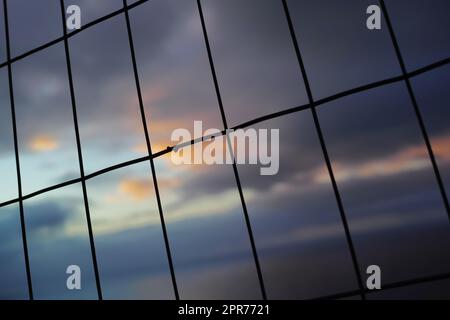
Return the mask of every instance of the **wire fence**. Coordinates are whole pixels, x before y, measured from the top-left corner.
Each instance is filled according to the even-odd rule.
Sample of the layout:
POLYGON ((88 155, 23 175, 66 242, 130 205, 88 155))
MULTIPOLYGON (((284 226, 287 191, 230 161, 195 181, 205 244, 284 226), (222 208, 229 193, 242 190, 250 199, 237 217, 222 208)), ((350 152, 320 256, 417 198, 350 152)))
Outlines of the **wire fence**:
MULTIPOLYGON (((8 75, 16 170, 18 186, 18 197, 0 204, 0 208, 13 204, 19 204, 21 229, 28 287, 29 298, 33 300, 32 274, 30 268, 23 203, 26 200, 48 192, 81 182, 94 271, 98 298, 103 299, 91 220, 86 182, 91 179, 109 172, 144 162, 149 162, 157 201, 160 220, 175 298, 180 299, 176 277, 159 190, 154 160, 172 152, 177 148, 211 139, 211 136, 206 136, 154 153, 152 152, 151 141, 145 113, 130 20, 129 11, 145 3, 150 0, 141 0, 128 5, 127 0, 123 0, 123 7, 84 25, 79 29, 68 33, 65 24, 65 7, 64 0, 60 0, 63 35, 49 42, 12 58, 8 14, 8 0, 3 0, 7 61, 0 63, 0 68, 7 68, 8 75), (126 25, 135 83, 148 155, 105 168, 89 174, 85 174, 83 162, 82 148, 78 124, 77 107, 73 82, 69 39, 75 35, 119 15, 123 15, 126 25), (60 43, 64 44, 65 54, 77 148, 80 177, 27 194, 23 194, 19 154, 12 68, 13 64, 43 50, 60 43)), ((325 104, 352 95, 391 84, 402 82, 406 84, 408 92, 422 135, 447 214, 450 220, 450 207, 446 191, 427 130, 411 84, 411 79, 423 74, 450 64, 449 57, 408 73, 384 0, 379 1, 383 13, 402 73, 397 76, 364 85, 329 96, 318 100, 314 100, 301 53, 301 40, 296 35, 287 0, 281 0, 299 68, 299 73, 303 80, 308 98, 308 103, 303 105, 268 114, 229 128, 226 117, 205 21, 203 13, 201 0, 197 0, 198 13, 201 24, 216 96, 224 128, 221 134, 225 135, 228 129, 243 129, 268 120, 303 111, 311 111, 315 127, 334 193, 352 262, 358 286, 357 290, 319 297, 314 299, 337 299, 358 296, 363 300, 371 290, 365 288, 360 271, 357 254, 354 248, 352 236, 343 204, 316 109, 325 104)), ((237 166, 233 162, 233 171, 240 198, 261 292, 262 299, 267 299, 262 267, 259 262, 257 246, 254 239, 251 221, 248 212, 237 166)), ((421 277, 399 282, 383 284, 381 291, 434 281, 450 279, 450 272, 426 277, 421 277)))

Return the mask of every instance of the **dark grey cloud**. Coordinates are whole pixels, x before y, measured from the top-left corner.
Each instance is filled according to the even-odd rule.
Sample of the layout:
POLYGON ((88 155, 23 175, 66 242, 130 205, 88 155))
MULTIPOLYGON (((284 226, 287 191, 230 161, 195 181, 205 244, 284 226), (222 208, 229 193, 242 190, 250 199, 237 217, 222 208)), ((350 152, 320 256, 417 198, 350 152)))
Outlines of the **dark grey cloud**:
MULTIPOLYGON (((115 99, 120 96, 136 97, 124 15, 120 15, 73 37, 70 41, 77 100, 81 125, 95 119, 106 125, 111 117, 121 118, 125 116, 122 101, 114 103, 115 99), (114 81, 123 81, 122 87, 114 87, 114 81), (127 75, 127 81, 122 80, 127 75)), ((63 45, 59 44, 34 55, 14 65, 13 72, 17 110, 21 122, 20 132, 25 137, 29 137, 38 115, 43 115, 45 119, 39 122, 39 126, 45 128, 51 125, 63 134, 72 127, 67 120, 71 114, 71 110, 68 80, 63 45)), ((30 5, 36 7, 33 14, 26 14, 20 10, 25 4, 18 3, 13 6, 10 20, 15 22, 10 28, 16 32, 12 37, 24 42, 29 41, 30 37, 23 34, 28 29, 43 35, 48 28, 50 34, 57 28, 61 29, 60 23, 56 27, 51 23, 54 12, 49 9, 60 4, 53 1, 34 1, 30 5), (39 23, 44 15, 38 13, 44 9, 50 18, 47 23, 39 23)), ((145 36, 153 35, 152 42, 136 40, 158 55, 163 43, 173 29, 157 27, 162 21, 152 20, 153 25, 146 25, 145 36)), ((152 1, 150 10, 156 10, 161 14, 165 11, 174 23, 169 26, 174 29, 184 20, 185 12, 173 4, 166 5, 162 2, 152 1)), ((118 1, 114 4, 108 0, 107 7, 85 1, 79 1, 82 11, 86 9, 88 16, 86 21, 90 20, 91 15, 96 17, 110 12, 118 7, 118 1)), ((47 36, 45 40, 52 40, 53 34, 47 36)), ((152 58, 146 56, 143 63, 152 58)), ((25 44, 17 45, 25 48, 25 44)), ((136 120, 140 116, 136 113, 136 120)), ((59 8, 57 12, 59 18, 59 8)))
MULTIPOLYGON (((418 123, 404 85, 401 83, 359 94, 331 103, 319 107, 318 111, 330 157, 333 162, 350 166, 363 164, 371 161, 388 158, 409 148, 423 147, 425 155, 425 146, 420 132, 418 123)), ((267 190, 279 182, 288 181, 296 173, 304 176, 305 181, 312 179, 318 168, 325 166, 324 158, 320 147, 310 110, 306 110, 299 113, 264 122, 253 127, 259 129, 280 129, 280 170, 278 174, 272 177, 260 178, 259 173, 260 166, 239 165, 238 168, 245 186, 261 190, 267 190)), ((213 166, 208 170, 199 173, 190 184, 191 188, 185 190, 186 194, 212 193, 227 189, 233 186, 232 171, 230 166, 229 170, 216 170, 217 166, 213 166)), ((434 119, 430 121, 438 125, 434 138, 447 134, 446 117, 446 108, 428 104, 424 106, 436 107, 433 112, 434 119), (442 120, 438 124, 439 116, 442 120)))
POLYGON ((303 83, 285 18, 281 1, 223 1, 211 0, 204 1, 205 17, 224 105, 230 127, 255 117, 303 104, 307 101, 303 83))
POLYGON ((20 223, 19 209, 18 205, 11 205, 11 206, 0 208, 0 281, 2 284, 0 287, 0 299, 28 299, 28 294, 22 242, 20 223))
POLYGON ((332 160, 353 163, 372 160, 388 154, 393 154, 409 146, 424 145, 421 137, 417 120, 404 83, 398 83, 347 97, 322 106, 318 110, 319 116, 327 144, 332 150, 332 160))
MULTIPOLYGON (((18 136, 20 144, 25 147, 31 137, 38 134, 51 133, 55 135, 55 138, 59 138, 73 144, 74 140, 65 140, 70 137, 74 138, 73 118, 71 112, 70 94, 63 45, 58 44, 14 64, 13 69, 14 94, 18 128, 18 136)), ((23 147, 22 152, 27 150, 23 147)))
MULTIPOLYGON (((61 202, 51 201, 37 202, 32 204, 26 203, 24 207, 26 220, 27 230, 28 233, 33 236, 41 231, 51 232, 56 233, 61 232, 63 227, 73 218, 73 212, 74 208, 71 207, 73 204, 71 199, 66 199, 66 203, 64 206, 61 202)), ((2 218, 0 222, 0 239, 4 245, 2 249, 6 248, 8 244, 21 241, 21 233, 18 207, 14 206, 2 207, 2 218)))
POLYGON ((399 74, 400 70, 387 28, 374 32, 369 31, 366 27, 366 8, 374 3, 373 1, 347 0, 343 1, 321 0, 319 1, 288 1, 291 11, 300 48, 306 67, 313 94, 316 99, 368 83, 399 74))
POLYGON ((8 9, 11 46, 12 55, 16 56, 43 44, 55 39, 63 34, 61 13, 59 1, 49 0, 40 0, 34 1, 18 0, 8 2, 8 9))
POLYGON ((17 228, 13 226, 17 226, 19 221, 19 212, 18 207, 14 206, 8 206, 10 207, 5 207, 1 209, 2 214, 0 226, 0 238, 2 245, 3 243, 2 249, 5 249, 11 241, 18 240, 20 235, 17 234, 17 228))
POLYGON ((418 0, 388 0, 386 4, 390 14, 395 32, 397 36, 407 68, 410 70, 424 66, 438 60, 450 57, 450 44, 448 40, 450 36, 450 25, 447 13, 450 8, 450 2, 443 0, 435 0, 432 2, 426 2, 418 0))
POLYGON ((64 207, 63 203, 51 202, 39 202, 41 203, 36 203, 30 206, 25 205, 26 219, 29 232, 50 231, 60 231, 63 226, 69 222, 72 217, 73 208, 64 207))
POLYGON ((70 1, 65 1, 66 6, 73 5, 78 5, 81 10, 81 14, 82 21, 81 19, 82 26, 94 20, 102 17, 106 15, 123 7, 123 0, 98 0, 94 1, 88 0, 72 0, 70 1))
POLYGON ((450 78, 450 66, 445 66, 412 79, 413 88, 419 106, 424 119, 427 130, 429 134, 435 137, 448 135, 450 130, 448 124, 450 117, 450 92, 449 88, 450 78))

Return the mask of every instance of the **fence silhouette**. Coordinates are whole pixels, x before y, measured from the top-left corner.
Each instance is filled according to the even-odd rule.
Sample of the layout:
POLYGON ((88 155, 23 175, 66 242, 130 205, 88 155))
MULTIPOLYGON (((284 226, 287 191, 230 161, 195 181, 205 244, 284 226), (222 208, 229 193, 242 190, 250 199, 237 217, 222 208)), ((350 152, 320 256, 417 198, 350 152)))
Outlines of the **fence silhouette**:
MULTIPOLYGON (((78 30, 68 33, 65 24, 65 0, 60 0, 63 35, 47 43, 14 57, 11 56, 11 48, 8 15, 8 0, 3 0, 7 61, 0 64, 0 68, 8 68, 9 89, 18 187, 18 197, 0 204, 1 208, 13 204, 19 204, 21 229, 28 286, 29 298, 33 299, 32 275, 30 269, 23 203, 26 200, 48 192, 81 182, 82 188, 98 298, 102 300, 102 291, 98 268, 86 186, 88 180, 106 173, 139 163, 149 162, 153 179, 161 224, 175 298, 180 299, 165 220, 160 197, 154 163, 154 159, 173 152, 175 145, 156 153, 152 153, 151 140, 145 114, 130 20, 129 11, 145 3, 150 0, 141 0, 128 5, 126 0, 123 0, 123 7, 84 25, 78 30), (148 155, 105 168, 86 175, 84 169, 72 72, 69 39, 79 33, 83 32, 96 25, 119 15, 125 16, 126 24, 135 82, 148 155), (49 47, 60 43, 64 45, 78 155, 80 177, 39 190, 29 194, 23 194, 22 189, 16 118, 12 69, 13 64, 49 47)), ((227 129, 242 129, 262 122, 298 112, 312 112, 314 123, 340 214, 341 222, 344 229, 348 249, 351 255, 355 275, 358 285, 357 290, 319 297, 315 299, 334 299, 350 297, 357 295, 364 300, 369 291, 364 285, 345 211, 316 109, 322 105, 361 92, 395 83, 405 82, 408 92, 422 135, 446 211, 450 220, 450 207, 445 188, 424 121, 411 84, 411 79, 433 70, 450 64, 450 57, 412 71, 407 71, 389 14, 384 0, 379 1, 389 32, 401 70, 400 75, 364 85, 323 98, 314 101, 301 53, 301 40, 296 36, 287 1, 281 0, 298 64, 300 74, 304 82, 308 100, 306 104, 261 116, 230 128, 228 125, 222 101, 220 89, 203 13, 201 0, 197 0, 198 12, 217 100, 224 128, 221 134, 225 135, 227 129)), ((257 247, 254 240, 250 217, 249 217, 237 166, 233 163, 233 171, 241 202, 261 292, 262 298, 267 299, 263 276, 259 261, 257 247)), ((398 288, 426 282, 450 279, 450 272, 426 277, 421 277, 399 282, 383 284, 382 290, 398 288)), ((207 136, 191 141, 186 144, 196 144, 211 137, 207 136)))

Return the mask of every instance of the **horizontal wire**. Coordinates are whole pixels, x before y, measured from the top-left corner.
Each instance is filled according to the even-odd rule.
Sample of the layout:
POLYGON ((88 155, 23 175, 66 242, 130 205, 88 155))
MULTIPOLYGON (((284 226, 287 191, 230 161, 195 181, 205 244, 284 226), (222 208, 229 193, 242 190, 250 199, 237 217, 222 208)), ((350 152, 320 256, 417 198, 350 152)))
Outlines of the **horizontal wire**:
MULTIPOLYGON (((414 112, 423 138, 434 173, 439 190, 450 222, 450 205, 443 179, 441 174, 427 129, 422 112, 413 89, 410 78, 406 77, 405 79, 405 83, 414 112)), ((407 74, 407 68, 392 24, 391 19, 384 0, 379 0, 380 4, 388 29, 392 43, 396 53, 398 62, 403 75, 407 74)))
POLYGON ((21 198, 24 200, 30 199, 32 198, 42 194, 45 193, 68 186, 74 184, 81 182, 82 180, 81 178, 77 178, 75 179, 69 180, 65 182, 54 185, 34 192, 26 195, 21 198))
MULTIPOLYGON (((11 58, 9 62, 7 61, 0 63, 0 69, 6 66, 11 63, 14 63, 27 57, 33 54, 43 50, 59 43, 78 34, 83 31, 88 29, 100 23, 110 19, 125 12, 126 8, 121 8, 110 13, 106 15, 96 19, 84 25, 80 28, 70 33, 65 36, 64 35, 28 51, 12 58, 11 58)), ((434 69, 435 68, 434 64, 427 66, 408 73, 410 77, 424 72, 428 68, 434 69)), ((128 10, 133 9, 151 0, 139 0, 132 4, 127 6, 128 10)), ((446 60, 450 59, 445 59, 435 63, 437 66, 447 64, 446 60)))
MULTIPOLYGON (((450 279, 450 273, 440 273, 442 274, 430 275, 432 276, 419 277, 412 279, 395 282, 389 283, 387 284, 383 284, 381 289, 373 290, 365 289, 366 294, 382 292, 388 290, 397 289, 414 285, 427 283, 436 281, 440 281, 450 279)), ((346 298, 358 295, 361 292, 358 290, 351 290, 353 291, 348 291, 330 295, 318 297, 309 300, 332 300, 337 299, 346 298)))
MULTIPOLYGON (((217 133, 172 146, 148 156, 138 158, 105 168, 87 175, 83 178, 77 178, 42 189, 12 200, 0 203, 0 208, 20 202, 54 190, 85 181, 107 173, 113 171, 163 156, 174 151, 175 152, 184 147, 212 139, 220 135, 217 133)), ((315 107, 358 93, 379 87, 409 79, 446 65, 450 64, 450 57, 428 65, 402 75, 375 82, 338 93, 318 100, 313 103, 315 107)), ((88 23, 79 29, 37 47, 0 64, 0 68, 3 68, 36 53, 66 40, 100 23, 110 19, 147 2, 148 0, 139 0, 132 4, 112 12, 109 14, 88 23)), ((445 273, 426 277, 422 277, 383 285, 382 289, 376 291, 365 289, 365 293, 372 293, 424 283, 441 280, 450 279, 450 273, 445 273)), ((265 121, 301 111, 310 109, 311 104, 307 104, 287 109, 281 111, 262 116, 238 125, 232 128, 233 130, 242 129, 265 121)), ((313 300, 336 299, 349 297, 360 294, 360 290, 354 290, 316 298, 313 300)), ((220 132, 222 136, 228 133, 224 130, 220 132)))
MULTIPOLYGON (((402 81, 406 78, 412 78, 444 66, 450 64, 450 58, 446 58, 408 73, 404 76, 398 76, 375 82, 338 93, 315 101, 313 106, 318 107, 327 103, 358 93, 402 81)), ((181 143, 173 146, 169 146, 165 149, 159 151, 150 156, 141 157, 101 169, 85 176, 84 180, 88 180, 103 174, 119 169, 150 160, 150 158, 156 159, 172 152, 176 152, 184 147, 205 141, 209 141, 214 138, 226 135, 226 130, 221 130, 223 131, 193 139, 190 141, 181 143)), ((298 112, 310 109, 310 103, 290 108, 277 112, 268 114, 243 123, 229 129, 232 130, 243 129, 262 122, 298 112)), ((83 178, 77 178, 36 191, 22 197, 23 201, 50 191, 77 183, 81 182, 83 178)), ((21 198, 17 198, 0 203, 0 208, 6 206, 19 202, 21 198)), ((140 0, 145 2, 150 0, 140 0)))
MULTIPOLYGON (((19 55, 14 57, 7 61, 0 63, 0 69, 7 66, 8 64, 12 64, 38 52, 55 45, 78 34, 83 31, 88 29, 100 23, 110 19, 114 17, 124 13, 127 8, 123 7, 122 8, 114 11, 106 15, 87 23, 80 28, 66 35, 61 36, 53 40, 39 46, 19 55)), ((126 7, 130 10, 151 0, 140 0, 126 7)))

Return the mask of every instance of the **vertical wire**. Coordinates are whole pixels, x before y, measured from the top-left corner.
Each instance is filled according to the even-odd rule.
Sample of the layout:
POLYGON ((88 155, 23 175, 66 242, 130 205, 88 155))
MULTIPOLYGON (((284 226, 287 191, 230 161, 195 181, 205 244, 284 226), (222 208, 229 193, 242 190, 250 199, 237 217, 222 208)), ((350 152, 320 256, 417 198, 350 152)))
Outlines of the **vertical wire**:
POLYGON ((98 266, 93 232, 92 227, 86 183, 82 154, 81 141, 79 131, 76 103, 71 64, 70 54, 68 40, 67 36, 66 19, 64 0, 60 0, 61 13, 64 35, 64 43, 66 60, 68 77, 69 82, 73 117, 76 139, 78 156, 82 187, 84 203, 90 243, 92 259, 94 269, 97 292, 99 301, 103 299, 98 266))
POLYGON ((303 60, 301 55, 297 38, 289 10, 286 0, 282 0, 282 2, 289 28, 292 40, 304 82, 306 90, 316 129, 327 168, 332 184, 336 200, 338 205, 342 223, 344 228, 346 239, 351 255, 352 261, 358 284, 360 293, 362 299, 365 300, 365 291, 357 257, 345 212, 340 193, 337 184, 328 152, 314 102, 310 85, 303 60))
POLYGON ((34 300, 30 266, 26 232, 26 227, 22 194, 22 187, 19 152, 17 132, 17 128, 15 106, 13 82, 12 76, 11 55, 11 51, 8 16, 7 0, 3 0, 4 11, 5 29, 6 44, 9 87, 10 103, 12 120, 16 165, 16 169, 18 188, 20 215, 21 229, 23 246, 26 270, 29 299, 34 300))
MULTIPOLYGON (((324 155, 341 215, 354 266, 357 274, 361 295, 364 299, 364 290, 362 286, 362 281, 345 213, 324 140, 317 113, 315 109, 312 94, 299 48, 286 0, 282 0, 300 66, 316 128, 324 155)), ((7 5, 7 0, 3 0, 5 23, 8 77, 12 119, 18 186, 21 228, 29 297, 33 301, 33 292, 27 242, 25 217, 24 213, 21 176, 17 129, 12 72, 11 54, 7 5)), ((419 124, 429 155, 449 218, 450 214, 449 203, 443 182, 426 128, 406 70, 405 65, 384 1, 380 0, 381 5, 402 72, 419 124)), ((64 38, 73 110, 82 180, 83 190, 94 268, 99 299, 102 299, 96 256, 88 203, 81 150, 76 111, 75 96, 71 71, 70 54, 68 48, 68 39, 65 24, 64 0, 60 0, 63 18, 64 38)), ((123 0, 126 7, 125 13, 127 21, 127 26, 138 94, 144 126, 154 182, 166 246, 175 294, 178 300, 178 294, 165 224, 159 194, 152 155, 150 141, 144 112, 137 68, 126 0, 123 0)), ((234 172, 237 182, 253 252, 264 299, 266 299, 265 291, 255 245, 236 165, 233 164, 234 172)), ((197 0, 212 71, 223 122, 226 128, 228 128, 226 120, 213 62, 200 1, 197 0)))
POLYGON ((145 111, 140 83, 136 57, 133 38, 128 8, 127 4, 127 0, 123 0, 124 9, 130 49, 137 93, 139 102, 141 117, 143 125, 145 136, 147 149, 150 160, 150 164, 157 202, 158 208, 164 240, 166 252, 170 270, 173 287, 176 300, 180 300, 174 267, 167 230, 163 211, 161 201, 156 173, 152 151, 150 137, 147 124, 145 111))
MULTIPOLYGON (((255 264, 260 287, 263 300, 267 300, 267 296, 264 281, 256 247, 252 229, 242 188, 237 168, 235 161, 233 161, 233 169, 240 197, 241 203, 243 208, 246 225, 251 246, 253 257, 255 264)), ((204 17, 200 0, 197 0, 197 4, 201 22, 203 33, 212 75, 216 94, 219 106, 224 127, 225 130, 228 130, 228 126, 225 114, 224 109, 214 64, 204 17)), ((232 148, 229 149, 232 156, 232 159, 234 159, 232 148)), ((228 143, 230 139, 227 137, 228 143)))
POLYGON ((385 4, 384 0, 380 0, 380 4, 388 27, 389 32, 397 57, 403 75, 405 79, 406 86, 418 121, 423 138, 425 142, 428 154, 431 161, 434 172, 440 191, 447 213, 450 223, 450 207, 448 198, 446 193, 444 184, 439 169, 433 150, 420 109, 413 91, 410 79, 407 75, 407 72, 404 60, 395 34, 388 11, 385 4))

